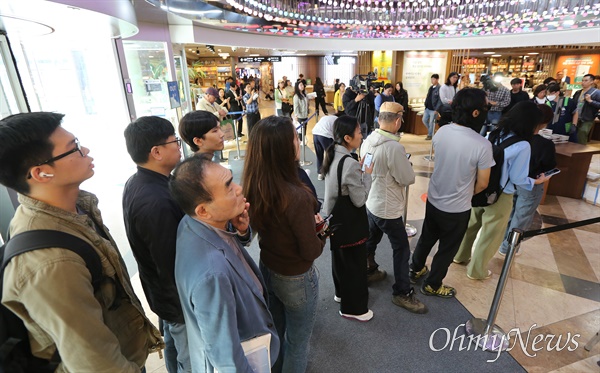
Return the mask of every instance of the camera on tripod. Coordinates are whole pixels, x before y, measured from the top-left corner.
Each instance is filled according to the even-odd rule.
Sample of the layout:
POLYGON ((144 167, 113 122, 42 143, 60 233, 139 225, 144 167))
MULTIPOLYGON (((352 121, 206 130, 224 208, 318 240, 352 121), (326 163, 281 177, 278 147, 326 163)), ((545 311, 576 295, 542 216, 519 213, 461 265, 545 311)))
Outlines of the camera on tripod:
POLYGON ((367 95, 372 86, 376 90, 380 89, 384 86, 384 82, 377 82, 377 76, 372 72, 367 73, 369 74, 363 75, 357 74, 350 80, 350 85, 356 93, 367 95))

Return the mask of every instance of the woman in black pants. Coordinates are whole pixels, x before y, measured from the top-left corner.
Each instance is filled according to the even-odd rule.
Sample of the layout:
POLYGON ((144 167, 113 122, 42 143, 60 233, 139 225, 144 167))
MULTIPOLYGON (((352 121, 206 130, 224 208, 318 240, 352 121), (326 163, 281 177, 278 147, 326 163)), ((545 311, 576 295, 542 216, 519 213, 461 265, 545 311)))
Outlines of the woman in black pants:
MULTIPOLYGON (((355 117, 341 116, 334 123, 334 142, 327 150, 323 164, 322 171, 325 176, 325 196, 323 210, 327 216, 331 213, 338 197, 338 165, 345 156, 341 174, 341 195, 348 195, 354 206, 361 207, 365 205, 371 183, 370 175, 373 169, 373 163, 365 169, 366 176, 361 169, 361 165, 358 161, 356 154, 351 152, 361 146, 362 136, 360 125, 355 117)), ((332 252, 332 268, 335 290, 334 301, 341 303, 339 312, 342 317, 365 322, 370 320, 374 314, 368 307, 367 267, 364 260, 367 256, 366 241, 342 246, 338 240, 338 236, 334 234, 330 238, 330 244, 332 252)), ((363 210, 366 222, 366 209, 363 210)))
POLYGON ((328 111, 327 111, 325 99, 326 95, 324 88, 323 82, 321 81, 320 77, 317 77, 314 86, 314 92, 316 93, 315 108, 318 116, 319 110, 319 105, 320 105, 324 114, 324 115, 328 115, 328 111))

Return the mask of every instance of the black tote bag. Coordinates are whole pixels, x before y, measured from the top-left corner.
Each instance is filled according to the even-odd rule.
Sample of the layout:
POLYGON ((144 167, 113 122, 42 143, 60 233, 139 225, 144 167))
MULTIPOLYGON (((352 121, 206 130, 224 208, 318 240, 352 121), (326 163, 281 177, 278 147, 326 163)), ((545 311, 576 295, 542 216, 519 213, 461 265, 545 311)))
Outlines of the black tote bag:
POLYGON ((341 192, 341 187, 343 164, 346 158, 351 156, 345 155, 340 161, 337 168, 338 190, 338 194, 337 199, 331 213, 330 225, 335 228, 335 233, 330 237, 332 246, 342 248, 353 247, 365 243, 369 234, 369 225, 366 210, 366 206, 356 207, 352 202, 348 195, 344 196, 341 192))

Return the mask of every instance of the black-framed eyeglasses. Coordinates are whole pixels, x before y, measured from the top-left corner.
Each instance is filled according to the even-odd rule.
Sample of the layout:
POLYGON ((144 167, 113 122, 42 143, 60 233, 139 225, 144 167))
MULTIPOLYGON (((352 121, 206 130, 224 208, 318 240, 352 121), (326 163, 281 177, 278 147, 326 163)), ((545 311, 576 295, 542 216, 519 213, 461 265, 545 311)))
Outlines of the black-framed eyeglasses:
POLYGON ((154 146, 158 146, 167 145, 173 143, 177 143, 178 147, 181 147, 182 143, 182 141, 179 137, 175 137, 175 140, 170 141, 163 143, 157 144, 154 146))
POLYGON ((46 164, 52 163, 61 159, 67 156, 76 152, 79 152, 82 157, 86 157, 85 156, 81 149, 81 146, 78 139, 76 137, 74 140, 75 146, 76 147, 68 151, 57 156, 51 158, 43 162, 39 163, 34 166, 40 166, 46 164))

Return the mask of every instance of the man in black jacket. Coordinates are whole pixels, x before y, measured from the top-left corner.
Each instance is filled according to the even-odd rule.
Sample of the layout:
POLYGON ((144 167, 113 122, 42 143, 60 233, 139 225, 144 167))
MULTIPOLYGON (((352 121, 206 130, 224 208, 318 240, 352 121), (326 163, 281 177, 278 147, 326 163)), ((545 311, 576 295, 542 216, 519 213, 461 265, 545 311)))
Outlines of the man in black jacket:
POLYGON ((342 100, 346 115, 356 117, 358 107, 358 103, 363 100, 367 96, 364 94, 359 94, 355 92, 353 87, 349 86, 345 91, 344 95, 342 96, 342 100))
POLYGON ((431 77, 431 85, 428 91, 425 102, 425 108, 422 120, 428 131, 428 136, 427 134, 426 140, 431 140, 435 129, 435 122, 437 118, 438 114, 437 109, 440 105, 439 92, 439 75, 434 73, 431 77))
POLYGON ((184 213, 172 198, 168 186, 171 173, 181 158, 181 140, 175 136, 174 127, 168 120, 154 116, 140 117, 126 127, 125 134, 127 149, 132 159, 137 165, 137 171, 126 183, 123 194, 123 212, 127 237, 138 265, 142 286, 151 309, 160 317, 164 331, 166 368, 169 373, 191 372, 187 336, 183 314, 175 282, 174 269, 177 230, 184 213))
POLYGON ((529 96, 528 93, 523 91, 522 88, 523 83, 521 78, 513 78, 510 83, 512 88, 510 92, 510 104, 503 109, 503 114, 507 112, 515 105, 519 102, 529 100, 529 96))
POLYGON ((577 91, 573 97, 573 100, 577 103, 577 107, 573 122, 577 127, 577 135, 578 143, 585 145, 588 141, 589 134, 592 128, 595 116, 600 108, 600 90, 594 87, 594 74, 585 74, 581 83, 583 89, 577 91))

